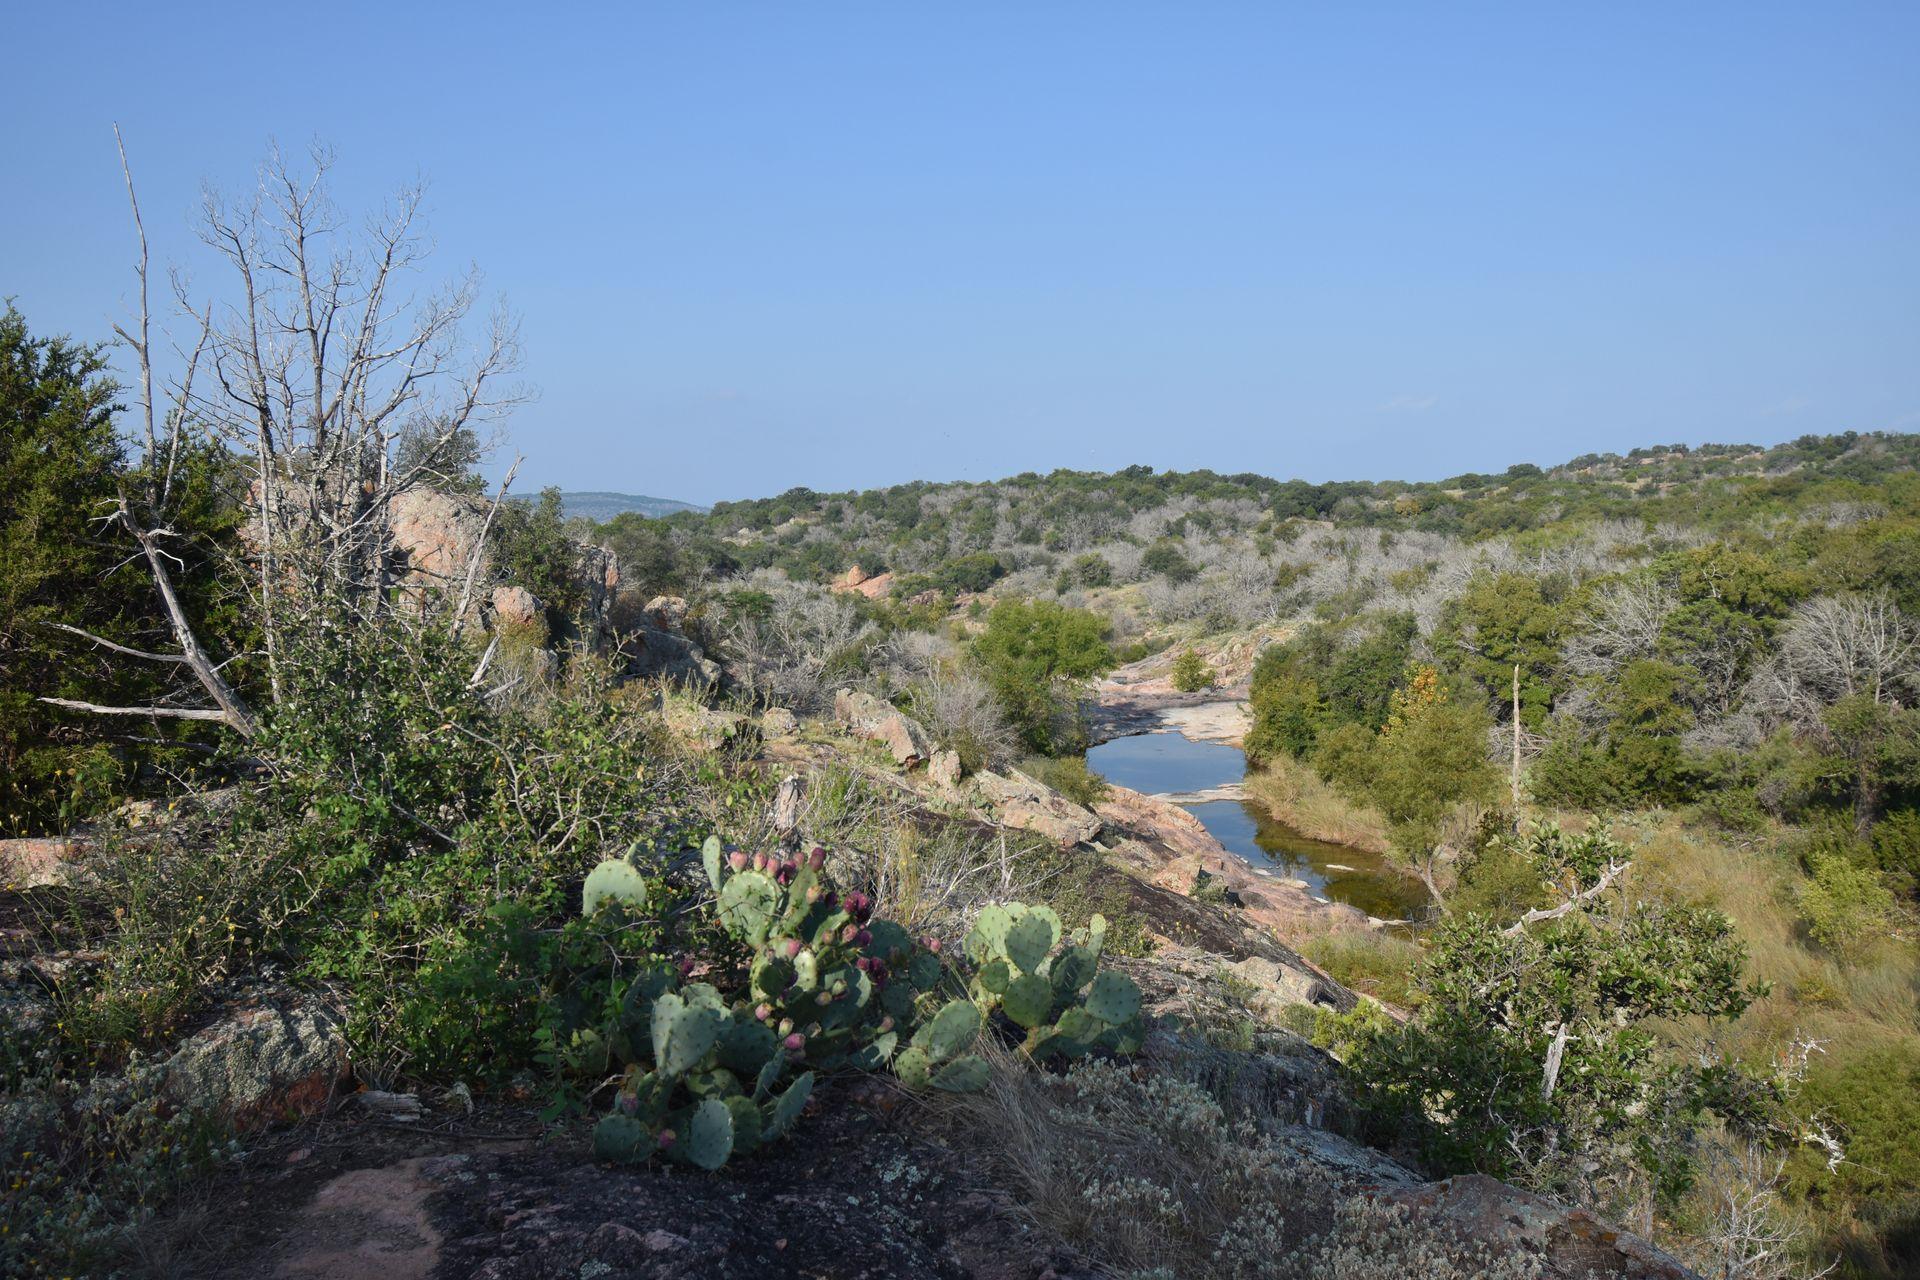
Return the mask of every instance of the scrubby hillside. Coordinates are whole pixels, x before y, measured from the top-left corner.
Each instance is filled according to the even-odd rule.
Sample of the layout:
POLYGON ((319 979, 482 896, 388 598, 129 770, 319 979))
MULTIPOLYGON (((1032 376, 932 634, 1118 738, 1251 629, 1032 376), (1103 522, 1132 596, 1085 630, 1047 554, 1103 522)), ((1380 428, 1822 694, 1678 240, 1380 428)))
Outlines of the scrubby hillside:
POLYGON ((53 446, 4 454, 9 586, 0 659, 18 706, 1 873, 0 1268, 10 1274, 655 1275, 1264 1277, 1806 1275, 1839 1256, 1852 1275, 1894 1275, 1913 1258, 1915 675, 1912 439, 1860 436, 1761 450, 1671 450, 1437 485, 1317 486, 1140 471, 781 499, 653 520, 568 521, 556 494, 526 505, 481 497, 470 433, 437 417, 250 454, 191 414, 167 415, 193 479, 149 475, 102 430, 113 392, 83 352, 34 344, 13 316, 18 419, 53 446), (1387 854, 1434 894, 1426 917, 1392 927, 1234 857, 1183 807, 1104 782, 1080 754, 1097 736, 1169 722, 1227 727, 1262 768, 1247 793, 1387 854), (121 495, 113 522, 47 521, 62 500, 121 495), (141 567, 140 592, 79 590, 104 563, 141 567))

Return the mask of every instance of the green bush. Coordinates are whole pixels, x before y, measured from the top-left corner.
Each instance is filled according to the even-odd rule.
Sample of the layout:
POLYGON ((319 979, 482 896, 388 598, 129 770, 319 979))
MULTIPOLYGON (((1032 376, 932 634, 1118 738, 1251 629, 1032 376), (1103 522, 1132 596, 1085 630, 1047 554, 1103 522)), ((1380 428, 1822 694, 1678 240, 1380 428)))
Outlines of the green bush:
POLYGON ((1735 1018, 1754 996, 1740 984, 1747 957, 1727 918, 1710 910, 1653 903, 1617 919, 1582 910, 1519 932, 1506 932, 1483 917, 1453 915, 1436 927, 1416 982, 1422 1000, 1412 1021, 1387 1029, 1354 1052, 1362 1105, 1380 1139, 1409 1143, 1435 1172, 1480 1171, 1596 1205, 1645 1187, 1666 1203, 1685 1189, 1695 1154, 1695 1138, 1709 1113, 1748 1123, 1766 1095, 1726 1069, 1665 1054, 1658 1027, 1669 1018, 1735 1018), (1543 1087, 1554 1044, 1562 1054, 1552 1089, 1543 1087))
POLYGON ((1207 661, 1195 650, 1187 649, 1176 657, 1171 673, 1171 683, 1176 690, 1182 692, 1195 692, 1213 687, 1216 679, 1215 672, 1207 661))
POLYGON ((1847 858, 1830 854, 1816 854, 1810 862, 1810 878, 1797 886, 1796 897, 1809 934, 1822 947, 1842 957, 1854 957, 1887 931, 1894 904, 1893 896, 1882 883, 1878 872, 1847 858))
POLYGON ((1161 575, 1171 583, 1178 585, 1191 581, 1198 576, 1199 570, 1181 551, 1178 543, 1170 540, 1162 540, 1150 545, 1142 557, 1142 565, 1150 573, 1161 575))
POLYGON ((987 678, 1007 716, 1031 750, 1052 755, 1079 749, 1085 737, 1080 715, 1080 682, 1112 667, 1113 657, 1105 638, 1108 625, 1097 615, 1049 601, 1003 600, 993 607, 984 630, 971 642, 970 656, 987 678))

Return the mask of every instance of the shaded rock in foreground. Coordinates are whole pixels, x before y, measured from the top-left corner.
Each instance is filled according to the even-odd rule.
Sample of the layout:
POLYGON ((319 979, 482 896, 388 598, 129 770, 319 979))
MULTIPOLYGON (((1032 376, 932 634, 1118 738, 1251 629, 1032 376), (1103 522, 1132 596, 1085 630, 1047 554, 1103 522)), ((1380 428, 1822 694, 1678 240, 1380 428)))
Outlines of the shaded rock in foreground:
POLYGON ((161 1095, 174 1107, 206 1110, 239 1129, 255 1128, 283 1119, 314 1114, 326 1106, 345 1079, 348 1069, 348 1050, 340 1013, 319 998, 290 995, 263 998, 225 1011, 217 1021, 186 1039, 162 1065, 161 1095))
POLYGON ((1608 1226, 1588 1213, 1518 1189, 1485 1175, 1469 1174, 1408 1188, 1396 1188, 1382 1193, 1382 1199, 1403 1207, 1424 1227, 1540 1259, 1550 1277, 1634 1280, 1697 1280, 1696 1274, 1662 1251, 1638 1237, 1608 1226))

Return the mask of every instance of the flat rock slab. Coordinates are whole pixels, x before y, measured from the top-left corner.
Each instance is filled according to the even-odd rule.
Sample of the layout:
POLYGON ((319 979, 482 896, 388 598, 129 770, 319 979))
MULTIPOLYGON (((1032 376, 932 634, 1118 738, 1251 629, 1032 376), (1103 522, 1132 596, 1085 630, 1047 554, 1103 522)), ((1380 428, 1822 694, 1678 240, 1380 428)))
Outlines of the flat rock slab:
POLYGON ((791 1138, 710 1174, 678 1165, 614 1166, 593 1160, 578 1133, 544 1141, 464 1143, 425 1132, 403 1134, 362 1121, 337 1132, 331 1152, 325 1139, 238 1176, 256 1185, 225 1188, 224 1196, 252 1194, 246 1244, 191 1274, 283 1280, 678 1280, 695 1277, 781 1280, 1092 1280, 1094 1272, 1026 1222, 977 1157, 909 1136, 899 1128, 901 1095, 883 1086, 854 1084, 833 1087, 830 1106, 817 1105, 791 1138), (412 1149, 382 1147, 382 1133, 412 1149))

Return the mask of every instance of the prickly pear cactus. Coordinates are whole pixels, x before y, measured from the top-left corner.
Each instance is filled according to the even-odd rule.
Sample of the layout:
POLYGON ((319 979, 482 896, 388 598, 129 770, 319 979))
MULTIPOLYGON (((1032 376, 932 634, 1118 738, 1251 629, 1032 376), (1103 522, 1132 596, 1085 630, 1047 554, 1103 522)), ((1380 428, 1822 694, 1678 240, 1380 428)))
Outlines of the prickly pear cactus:
POLYGON ((1140 992, 1132 980, 1117 972, 1098 970, 1107 922, 1096 914, 1086 929, 1065 940, 1058 916, 1046 907, 1014 903, 984 908, 965 941, 965 952, 977 967, 969 989, 975 1003, 986 1015, 998 1012, 1027 1033, 1019 1048, 1028 1058, 1078 1057, 1100 1047, 1122 1054, 1138 1051, 1142 1035, 1140 992))
MULTIPOLYGON (((957 1091, 985 1086, 986 1064, 968 1052, 981 1028, 981 1012, 968 1000, 939 1001, 934 992, 947 980, 937 941, 917 941, 897 924, 872 918, 872 902, 860 893, 839 894, 826 878, 824 849, 796 858, 730 851, 711 839, 700 851, 717 923, 752 954, 744 985, 730 1000, 709 984, 683 982, 678 971, 662 963, 640 970, 623 996, 613 1024, 576 1041, 576 1056, 587 1065, 613 1058, 627 1064, 612 1110, 594 1131, 595 1152, 604 1159, 631 1163, 659 1155, 709 1170, 790 1132, 811 1095, 815 1069, 892 1069, 908 1084, 957 1091), (789 1070, 801 1072, 782 1088, 789 1070)), ((608 871, 594 905, 613 896, 623 875, 608 871)))

